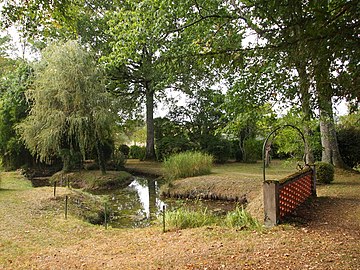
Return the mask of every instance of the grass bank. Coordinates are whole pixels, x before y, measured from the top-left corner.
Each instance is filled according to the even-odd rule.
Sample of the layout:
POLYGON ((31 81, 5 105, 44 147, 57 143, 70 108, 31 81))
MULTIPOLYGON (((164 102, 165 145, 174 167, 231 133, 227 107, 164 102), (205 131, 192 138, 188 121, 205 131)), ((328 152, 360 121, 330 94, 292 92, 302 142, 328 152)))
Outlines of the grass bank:
POLYGON ((50 182, 55 182, 55 181, 61 185, 66 186, 68 181, 71 186, 75 188, 81 188, 85 190, 103 190, 110 189, 123 188, 129 185, 133 181, 133 177, 130 173, 123 171, 107 171, 105 175, 100 172, 102 171, 82 170, 81 171, 65 173, 61 172, 56 173, 50 178, 50 182))

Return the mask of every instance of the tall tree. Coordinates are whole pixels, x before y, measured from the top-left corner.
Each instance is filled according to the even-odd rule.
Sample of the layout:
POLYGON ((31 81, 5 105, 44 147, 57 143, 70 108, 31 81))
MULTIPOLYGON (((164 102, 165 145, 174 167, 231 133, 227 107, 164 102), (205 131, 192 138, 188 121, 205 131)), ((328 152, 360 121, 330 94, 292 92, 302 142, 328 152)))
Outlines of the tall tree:
MULTIPOLYGON (((280 64, 291 70, 297 70, 299 88, 298 97, 302 102, 302 108, 304 115, 304 120, 308 120, 312 112, 318 107, 320 112, 322 125, 323 161, 331 162, 340 167, 343 166, 338 150, 334 130, 332 107, 332 99, 334 95, 345 96, 340 92, 334 90, 340 88, 336 83, 334 69, 339 61, 344 61, 339 59, 340 52, 347 55, 357 55, 353 52, 360 50, 353 44, 359 41, 358 33, 359 23, 358 15, 359 11, 358 1, 328 0, 312 2, 301 2, 291 3, 287 1, 242 1, 229 3, 229 8, 234 11, 234 17, 243 22, 259 36, 263 41, 258 47, 261 53, 255 57, 269 57, 263 52, 271 52, 277 55, 280 64), (316 103, 311 103, 310 97, 313 89, 315 89, 316 103)), ((295 92, 284 91, 285 96, 295 92)), ((308 135, 309 131, 305 126, 308 135)))
POLYGON ((32 104, 30 115, 17 127, 20 133, 30 151, 42 161, 50 161, 55 156, 59 156, 63 159, 63 171, 71 170, 71 156, 79 151, 85 157, 86 151, 96 146, 102 171, 105 172, 105 166, 100 149, 110 136, 111 114, 113 113, 108 95, 105 91, 105 87, 102 75, 90 53, 86 51, 75 41, 69 41, 65 43, 53 44, 43 51, 42 59, 36 67, 35 74, 34 89, 27 91, 27 95, 32 104))
POLYGON ((180 42, 180 32, 172 31, 181 25, 181 17, 176 16, 174 12, 176 5, 181 4, 176 1, 159 1, 153 0, 129 1, 122 1, 117 10, 107 15, 112 19, 109 22, 109 32, 111 43, 112 51, 107 55, 103 59, 113 81, 113 92, 118 95, 121 99, 127 100, 129 104, 139 105, 145 102, 147 132, 146 149, 146 155, 145 159, 152 160, 156 159, 154 144, 154 107, 156 103, 156 99, 163 95, 165 89, 173 87, 178 81, 179 68, 173 59, 182 55, 192 44, 187 47, 183 41, 180 42))
POLYGON ((0 155, 2 160, 2 164, 5 169, 16 169, 23 165, 31 165, 33 160, 32 157, 25 147, 15 129, 15 125, 19 123, 27 116, 30 109, 25 97, 25 91, 31 86, 32 80, 32 70, 27 63, 20 61, 13 61, 12 66, 16 65, 14 70, 5 72, 0 79, 0 155))

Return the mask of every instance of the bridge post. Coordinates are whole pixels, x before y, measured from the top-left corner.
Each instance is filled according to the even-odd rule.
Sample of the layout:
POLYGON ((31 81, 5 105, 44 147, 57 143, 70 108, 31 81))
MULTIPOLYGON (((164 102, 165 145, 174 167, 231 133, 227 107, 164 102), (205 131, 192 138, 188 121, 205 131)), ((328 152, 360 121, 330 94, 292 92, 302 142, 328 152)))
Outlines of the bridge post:
POLYGON ((263 185, 264 207, 264 212, 265 216, 264 221, 265 225, 270 227, 278 224, 280 220, 279 195, 279 182, 277 181, 273 181, 269 180, 264 182, 263 185))

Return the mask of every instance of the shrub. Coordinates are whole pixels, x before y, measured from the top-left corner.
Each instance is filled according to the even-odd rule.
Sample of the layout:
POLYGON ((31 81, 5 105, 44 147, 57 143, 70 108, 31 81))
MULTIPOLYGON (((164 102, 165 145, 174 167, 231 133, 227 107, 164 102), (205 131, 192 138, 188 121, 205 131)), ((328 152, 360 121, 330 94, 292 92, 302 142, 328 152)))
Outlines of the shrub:
POLYGON ((334 167, 333 165, 328 163, 322 162, 317 162, 316 165, 316 174, 317 182, 328 184, 332 182, 334 179, 334 171, 335 173, 334 167))
MULTIPOLYGON (((118 170, 123 170, 127 160, 126 157, 125 153, 120 150, 116 150, 118 151, 114 151, 113 156, 113 157, 110 163, 112 163, 113 167, 113 169, 118 170)), ((108 166, 110 165, 109 163, 108 166)))
POLYGON ((260 223, 241 207, 241 208, 237 207, 234 211, 228 212, 224 220, 224 225, 230 227, 238 227, 248 229, 258 229, 261 227, 260 223))
POLYGON ((124 154, 125 156, 129 156, 130 148, 130 147, 125 144, 121 144, 123 145, 120 145, 118 150, 124 154))
POLYGON ((182 134, 178 134, 180 135, 173 136, 169 136, 161 138, 156 140, 156 153, 158 160, 163 160, 174 154, 175 154, 191 150, 193 148, 192 144, 187 137, 182 134))
POLYGON ((183 208, 179 208, 179 209, 171 211, 166 212, 165 217, 165 223, 167 228, 172 229, 178 229, 193 228, 205 226, 213 225, 217 223, 217 218, 212 214, 208 212, 206 208, 201 211, 190 210, 183 208))
POLYGON ((348 127, 346 128, 341 128, 338 132, 338 141, 340 153, 342 158, 346 165, 351 166, 349 167, 353 168, 360 164, 360 129, 355 127, 348 127))
POLYGON ((231 144, 231 152, 230 157, 236 160, 237 162, 242 161, 242 153, 240 149, 240 144, 239 140, 234 140, 230 142, 231 144))
POLYGON ((205 151, 214 157, 214 161, 217 163, 224 163, 229 160, 231 153, 231 144, 228 140, 224 139, 214 136, 208 136, 205 151))
POLYGON ((164 176, 167 181, 171 181, 176 179, 209 174, 210 175, 213 161, 213 157, 211 155, 205 154, 198 152, 185 152, 170 156, 169 158, 164 161, 164 176))
POLYGON ((144 159, 146 152, 146 148, 144 147, 142 147, 134 145, 130 147, 129 156, 129 158, 136 159, 144 159))
POLYGON ((257 140, 254 138, 249 138, 251 139, 247 139, 244 143, 244 151, 243 162, 249 163, 253 163, 260 159, 261 159, 262 151, 262 141, 257 140))

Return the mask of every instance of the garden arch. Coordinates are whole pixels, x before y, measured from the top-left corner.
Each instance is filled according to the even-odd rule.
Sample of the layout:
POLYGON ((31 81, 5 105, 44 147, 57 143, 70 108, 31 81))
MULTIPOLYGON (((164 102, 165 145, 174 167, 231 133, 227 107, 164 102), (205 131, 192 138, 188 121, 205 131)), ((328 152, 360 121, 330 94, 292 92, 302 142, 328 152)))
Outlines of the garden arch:
POLYGON ((290 127, 296 130, 300 135, 303 141, 304 145, 304 157, 303 157, 305 165, 306 165, 306 152, 305 154, 306 149, 306 145, 305 138, 301 130, 297 127, 293 125, 287 124, 276 128, 268 134, 263 144, 262 152, 263 168, 263 180, 265 183, 266 179, 266 150, 267 144, 272 135, 273 135, 275 134, 274 139, 276 135, 276 132, 280 130, 285 128, 290 127))

